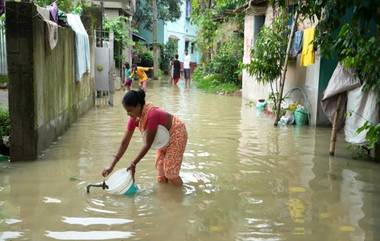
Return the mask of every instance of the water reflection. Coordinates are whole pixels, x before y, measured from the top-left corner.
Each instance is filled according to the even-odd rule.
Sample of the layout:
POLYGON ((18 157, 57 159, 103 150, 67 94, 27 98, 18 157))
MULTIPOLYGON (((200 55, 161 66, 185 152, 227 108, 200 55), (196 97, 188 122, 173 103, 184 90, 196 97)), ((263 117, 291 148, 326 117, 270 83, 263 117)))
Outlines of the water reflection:
POLYGON ((46 236, 57 240, 101 240, 122 239, 127 239, 133 236, 133 232, 115 231, 89 231, 85 232, 71 231, 58 232, 52 231, 47 231, 46 236))
MULTIPOLYGON (((195 90, 173 89, 163 83, 152 83, 147 93, 148 100, 179 116, 187 125, 189 140, 181 172, 184 182, 183 188, 175 188, 169 185, 157 185, 155 181, 154 152, 150 152, 137 167, 137 181, 140 191, 135 197, 111 195, 100 189, 95 189, 88 195, 85 190, 87 184, 101 181, 100 172, 110 161, 119 144, 127 118, 120 103, 121 93, 115 94, 115 108, 99 107, 88 113, 42 155, 39 161, 24 163, 0 163, 0 240, 20 239, 31 240, 188 240, 217 241, 276 240, 323 240, 327 241, 354 240, 377 240, 380 234, 380 186, 379 165, 362 161, 351 160, 343 144, 338 143, 335 159, 328 156, 329 129, 322 129, 285 127, 273 128, 272 120, 264 114, 259 114, 239 98, 206 94, 195 90)), ((126 167, 142 145, 140 135, 136 133, 129 150, 116 168, 126 167)))

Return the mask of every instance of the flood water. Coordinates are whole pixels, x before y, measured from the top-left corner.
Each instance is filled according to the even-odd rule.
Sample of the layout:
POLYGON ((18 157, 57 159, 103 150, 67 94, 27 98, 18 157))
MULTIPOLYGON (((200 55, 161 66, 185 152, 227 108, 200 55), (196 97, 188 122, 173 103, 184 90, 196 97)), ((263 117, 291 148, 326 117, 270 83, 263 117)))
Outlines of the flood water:
MULTIPOLYGON (((181 172, 184 183, 183 189, 164 184, 157 184, 155 180, 154 151, 150 151, 137 167, 136 182, 140 189, 139 193, 132 197, 111 195, 98 188, 87 194, 85 188, 87 184, 102 181, 101 171, 112 159, 121 140, 127 117, 120 103, 123 92, 116 92, 114 108, 104 106, 92 109, 76 123, 36 161, 21 163, 0 162, 0 240, 131 240, 204 241, 303 240, 343 241, 380 240, 380 165, 371 162, 351 159, 351 154, 341 140, 338 145, 335 159, 328 156, 330 129, 286 127, 274 128, 272 119, 258 113, 241 98, 206 94, 194 88, 190 90, 174 89, 164 82, 150 83, 146 99, 180 117, 187 125, 189 140, 181 172)), ((135 132, 130 148, 114 170, 126 167, 142 146, 141 133, 135 132)))

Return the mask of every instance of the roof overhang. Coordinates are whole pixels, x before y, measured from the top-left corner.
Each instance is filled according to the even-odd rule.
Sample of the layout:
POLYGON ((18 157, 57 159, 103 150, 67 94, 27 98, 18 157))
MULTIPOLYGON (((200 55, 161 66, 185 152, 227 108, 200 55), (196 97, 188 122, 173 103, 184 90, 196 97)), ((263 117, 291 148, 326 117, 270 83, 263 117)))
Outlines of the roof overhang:
POLYGON ((267 0, 247 0, 246 3, 235 9, 234 12, 237 13, 246 12, 255 7, 262 7, 267 6, 267 5, 269 1, 267 0))

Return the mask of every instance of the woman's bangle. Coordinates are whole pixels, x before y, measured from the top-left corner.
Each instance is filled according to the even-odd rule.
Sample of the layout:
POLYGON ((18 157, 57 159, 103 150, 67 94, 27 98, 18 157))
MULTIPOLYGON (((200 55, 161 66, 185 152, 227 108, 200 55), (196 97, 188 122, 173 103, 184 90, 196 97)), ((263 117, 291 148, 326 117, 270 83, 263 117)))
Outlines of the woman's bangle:
POLYGON ((130 164, 134 167, 136 167, 136 164, 137 163, 133 162, 130 164))

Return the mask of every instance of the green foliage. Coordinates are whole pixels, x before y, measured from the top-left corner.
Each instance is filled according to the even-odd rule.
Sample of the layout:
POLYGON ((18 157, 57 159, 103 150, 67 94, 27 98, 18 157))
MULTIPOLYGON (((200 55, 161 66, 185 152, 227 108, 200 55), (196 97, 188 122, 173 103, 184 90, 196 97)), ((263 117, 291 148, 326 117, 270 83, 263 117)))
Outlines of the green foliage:
POLYGON ((131 33, 131 29, 127 28, 129 20, 127 17, 122 16, 118 16, 118 17, 111 19, 110 19, 106 17, 104 20, 103 26, 105 31, 111 31, 114 33, 114 37, 116 41, 120 42, 122 45, 123 49, 127 47, 128 46, 132 46, 133 42, 131 38, 129 37, 131 33))
MULTIPOLYGON (((323 56, 329 56, 336 55, 338 59, 346 67, 353 68, 360 79, 365 82, 365 90, 372 89, 380 93, 380 69, 378 65, 380 53, 380 24, 380 7, 378 0, 367 0, 363 1, 357 0, 352 0, 342 1, 320 0, 318 1, 300 1, 298 9, 303 17, 316 20, 316 38, 315 45, 319 46, 323 56)), ((284 6, 285 1, 273 0, 271 2, 284 6)))
POLYGON ((363 126, 357 129, 357 133, 360 133, 364 131, 367 131, 366 138, 366 140, 370 149, 374 148, 376 144, 377 144, 380 142, 379 137, 380 139, 380 123, 376 124, 368 123, 370 122, 366 121, 363 126))
POLYGON ((120 66, 123 60, 123 56, 122 53, 124 49, 128 47, 133 45, 133 42, 131 36, 130 38, 131 32, 131 28, 127 27, 129 22, 128 18, 123 16, 120 16, 113 19, 110 19, 106 17, 104 20, 103 25, 105 31, 112 31, 114 34, 115 45, 114 50, 114 58, 116 61, 116 66, 120 66))
POLYGON ((281 14, 276 18, 275 18, 272 25, 268 27, 264 26, 259 33, 256 42, 254 46, 251 50, 251 62, 245 66, 250 75, 254 75, 257 77, 257 81, 261 83, 270 83, 276 80, 281 75, 286 53, 288 29, 287 28, 287 22, 285 14, 281 14))
MULTIPOLYGON (((180 18, 181 14, 181 10, 180 9, 181 5, 181 1, 175 0, 157 0, 158 19, 164 21, 174 21, 180 18)), ((151 29, 152 25, 152 6, 150 0, 137 0, 136 3, 136 10, 133 17, 134 21, 139 25, 143 26, 146 29, 151 29)))
POLYGON ((208 74, 213 74, 218 76, 218 83, 232 83, 239 87, 241 84, 239 77, 241 73, 241 66, 243 55, 243 40, 240 38, 234 38, 222 44, 222 46, 213 57, 208 65, 206 69, 208 74))
POLYGON ((140 55, 141 62, 140 63, 140 64, 145 67, 153 67, 153 54, 150 52, 145 52, 140 55))
POLYGON ((8 83, 8 75, 0 75, 0 84, 8 83))
POLYGON ((194 80, 197 87, 208 92, 217 93, 225 93, 227 94, 232 93, 240 89, 240 86, 233 82, 221 82, 221 80, 224 77, 220 74, 208 74, 206 70, 202 67, 197 67, 194 72, 192 76, 193 81, 194 80))
MULTIPOLYGON (((65 12, 70 13, 78 14, 80 15, 85 7, 87 7, 91 6, 91 2, 88 0, 81 0, 74 2, 71 0, 56 0, 56 2, 58 6, 59 9, 65 12)), ((44 7, 49 5, 55 1, 55 0, 33 0, 34 2, 40 6, 44 7)))
MULTIPOLYGON (((73 1, 71 0, 56 0, 56 2, 58 6, 59 9, 65 12, 71 12, 74 6, 73 1)), ((45 6, 50 5, 55 0, 34 0, 34 2, 40 6, 44 7, 45 6)))
POLYGON ((4 136, 9 136, 10 134, 10 119, 9 112, 7 108, 3 106, 0 106, 0 138, 4 136))
POLYGON ((235 29, 230 26, 243 26, 243 19, 240 15, 237 19, 235 14, 231 14, 233 9, 245 1, 241 0, 218 0, 214 1, 198 0, 192 1, 192 13, 191 17, 192 21, 198 28, 196 40, 197 46, 202 52, 202 58, 203 68, 198 67, 192 77, 196 82, 198 87, 213 92, 233 92, 241 87, 241 69, 243 54, 243 38, 234 34, 235 29), (231 27, 227 30, 225 27, 227 26, 231 27))
POLYGON ((169 40, 166 44, 162 46, 161 51, 161 55, 160 66, 161 70, 162 70, 167 74, 169 70, 169 67, 171 59, 174 58, 175 54, 176 54, 178 49, 178 45, 177 41, 173 40, 174 39, 169 39, 169 40))
MULTIPOLYGON (((380 70, 379 66, 380 46, 380 7, 378 0, 350 0, 342 1, 320 0, 318 1, 299 1, 298 9, 301 15, 312 20, 317 19, 315 45, 319 46, 323 56, 330 56, 335 55, 340 62, 346 67, 354 69, 356 74, 360 80, 364 81, 364 89, 368 90, 372 89, 380 94, 380 70)), ((371 125, 367 124, 357 130, 359 131, 368 130, 366 138, 372 148, 380 139, 378 131, 378 126, 371 125)), ((283 0, 271 0, 275 3, 284 6, 285 4, 283 0)))
POLYGON ((139 59, 139 63, 136 64, 138 64, 145 67, 152 67, 153 65, 153 56, 152 51, 150 51, 147 47, 143 45, 139 42, 137 42, 134 47, 134 54, 137 55, 138 59, 139 59))
MULTIPOLYGON (((281 97, 277 89, 277 84, 275 84, 276 88, 273 88, 274 83, 281 75, 283 66, 284 66, 289 31, 287 27, 287 18, 283 10, 279 14, 274 20, 271 26, 264 26, 259 33, 255 44, 251 50, 251 60, 249 64, 244 65, 250 75, 254 75, 259 83, 270 84, 272 92, 269 98, 273 102, 275 108, 281 97)), ((272 111, 277 112, 276 108, 272 111)))
POLYGON ((216 35, 216 31, 218 26, 216 21, 214 21, 213 16, 213 10, 209 9, 206 9, 203 13, 203 14, 198 16, 195 18, 193 18, 193 22, 198 26, 198 31, 196 39, 197 45, 202 51, 203 53, 203 62, 205 62, 209 61, 210 56, 214 41, 216 35))
POLYGON ((197 46, 201 49, 202 53, 202 62, 209 62, 212 54, 216 36, 218 34, 217 32, 222 23, 227 22, 233 22, 237 23, 239 27, 238 29, 243 29, 244 18, 244 14, 237 14, 232 12, 236 7, 245 2, 244 0, 218 0, 214 1, 204 0, 192 0, 192 8, 191 19, 194 24, 198 26, 197 39, 196 37, 197 46))

